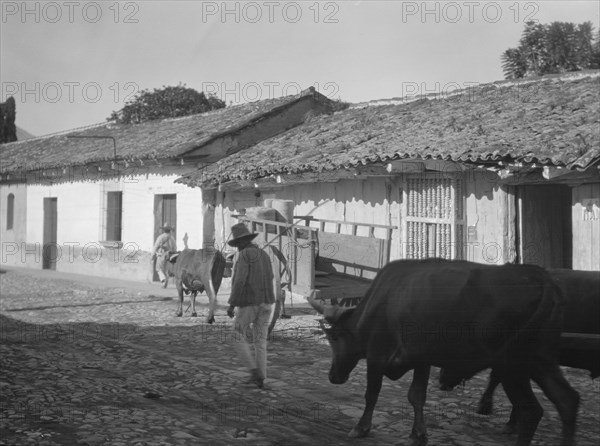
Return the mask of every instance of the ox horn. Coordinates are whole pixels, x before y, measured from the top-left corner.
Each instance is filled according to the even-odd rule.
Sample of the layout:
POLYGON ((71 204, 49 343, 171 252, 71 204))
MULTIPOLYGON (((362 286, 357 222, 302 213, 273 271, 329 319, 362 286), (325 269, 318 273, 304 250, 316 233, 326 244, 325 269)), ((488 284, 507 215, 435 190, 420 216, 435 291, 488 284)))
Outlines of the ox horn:
POLYGON ((307 299, 310 304, 315 310, 321 314, 324 314, 325 309, 325 305, 323 301, 322 300, 318 300, 313 297, 312 293, 307 299))
POLYGON ((316 299, 311 295, 307 299, 311 306, 318 312, 323 315, 325 319, 331 323, 333 323, 338 320, 341 315, 347 311, 352 310, 352 308, 346 308, 335 305, 327 305, 322 301, 324 300, 316 299))
POLYGON ((335 323, 345 313, 354 309, 352 308, 343 307, 335 305, 329 305, 325 307, 323 315, 325 319, 331 323, 335 323))

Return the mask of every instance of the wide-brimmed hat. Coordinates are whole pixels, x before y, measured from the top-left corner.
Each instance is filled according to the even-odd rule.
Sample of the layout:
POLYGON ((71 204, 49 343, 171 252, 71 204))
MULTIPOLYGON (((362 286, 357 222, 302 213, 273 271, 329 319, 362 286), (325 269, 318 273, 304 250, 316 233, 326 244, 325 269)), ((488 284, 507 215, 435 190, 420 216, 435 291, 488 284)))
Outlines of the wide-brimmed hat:
POLYGON ((248 229, 244 223, 239 223, 232 226, 231 230, 232 234, 231 239, 227 243, 233 247, 237 247, 240 241, 245 239, 252 240, 259 234, 255 233, 251 233, 248 229))

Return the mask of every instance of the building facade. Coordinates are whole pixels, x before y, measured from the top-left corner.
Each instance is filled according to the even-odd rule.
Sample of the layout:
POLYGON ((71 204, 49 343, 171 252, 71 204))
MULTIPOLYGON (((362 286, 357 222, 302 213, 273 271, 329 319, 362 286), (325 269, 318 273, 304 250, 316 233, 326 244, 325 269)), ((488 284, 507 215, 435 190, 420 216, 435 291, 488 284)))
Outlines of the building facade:
POLYGON ((154 242, 165 222, 173 227, 178 249, 188 248, 197 249, 214 242, 214 201, 199 188, 191 188, 174 182, 178 177, 210 165, 225 156, 244 150, 260 141, 295 127, 313 116, 332 111, 336 105, 311 88, 298 95, 230 107, 203 114, 131 125, 105 124, 55 135, 0 145, 1 168, 0 191, 1 212, 2 264, 139 280, 156 280, 151 263, 151 253, 154 242))

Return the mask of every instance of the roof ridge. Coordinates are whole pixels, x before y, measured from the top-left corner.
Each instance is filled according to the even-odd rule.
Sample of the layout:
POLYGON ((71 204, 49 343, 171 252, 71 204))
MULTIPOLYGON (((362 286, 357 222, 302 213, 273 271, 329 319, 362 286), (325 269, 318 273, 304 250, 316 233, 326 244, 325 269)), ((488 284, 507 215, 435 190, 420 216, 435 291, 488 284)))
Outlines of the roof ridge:
MULTIPOLYGON (((224 107, 219 109, 210 110, 206 112, 197 113, 190 115, 146 121, 138 124, 121 124, 127 126, 146 124, 154 122, 173 122, 182 120, 191 119, 200 115, 206 116, 216 114, 223 111, 223 110, 247 106, 252 104, 270 100, 285 100, 287 102, 307 96, 319 94, 312 85, 296 94, 272 98, 262 99, 224 107)), ((82 126, 74 128, 51 133, 49 134, 37 136, 23 140, 6 143, 6 145, 19 144, 28 141, 30 142, 77 132, 111 125, 122 125, 114 121, 104 121, 104 122, 82 126)))
POLYGON ((14 141, 9 143, 6 143, 5 146, 12 145, 16 145, 28 142, 36 141, 67 134, 89 129, 102 127, 112 123, 107 121, 101 123, 91 124, 67 130, 59 131, 44 135, 37 136, 18 141, 14 141))
MULTIPOLYGON (((301 98, 313 94, 315 94, 315 90, 313 86, 311 86, 306 89, 301 91, 300 93, 284 96, 270 98, 260 99, 253 101, 245 102, 228 106, 222 108, 210 110, 206 112, 196 113, 192 115, 188 115, 184 116, 160 119, 155 121, 170 122, 179 120, 190 119, 199 115, 207 116, 208 115, 218 114, 219 113, 226 109, 238 108, 270 100, 286 100, 288 101, 301 98)), ((147 123, 153 121, 146 121, 143 123, 139 123, 142 124, 147 123)))
MULTIPOLYGON (((354 103, 350 105, 349 109, 356 109, 375 106, 396 105, 402 105, 424 100, 439 100, 461 95, 474 89, 482 89, 488 87, 507 88, 517 85, 521 86, 548 81, 567 81, 567 82, 579 80, 585 78, 596 78, 600 77, 600 70, 584 70, 576 72, 571 72, 552 75, 540 76, 525 78, 495 81, 484 83, 478 83, 454 90, 444 91, 437 91, 430 93, 418 93, 414 95, 400 97, 384 98, 354 103)), ((458 81, 451 83, 459 85, 458 81)))

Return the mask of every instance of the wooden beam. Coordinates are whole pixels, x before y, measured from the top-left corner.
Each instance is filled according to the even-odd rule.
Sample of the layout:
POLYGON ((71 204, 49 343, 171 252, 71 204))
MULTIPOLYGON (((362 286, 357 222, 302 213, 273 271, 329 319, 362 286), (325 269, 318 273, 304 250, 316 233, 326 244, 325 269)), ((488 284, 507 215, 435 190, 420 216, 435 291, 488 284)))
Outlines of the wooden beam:
POLYGON ((571 173, 571 171, 570 170, 565 168, 548 166, 544 166, 543 169, 542 176, 546 179, 548 180, 556 178, 560 176, 571 173))

